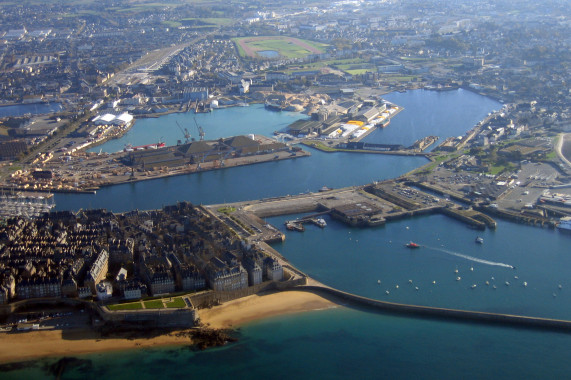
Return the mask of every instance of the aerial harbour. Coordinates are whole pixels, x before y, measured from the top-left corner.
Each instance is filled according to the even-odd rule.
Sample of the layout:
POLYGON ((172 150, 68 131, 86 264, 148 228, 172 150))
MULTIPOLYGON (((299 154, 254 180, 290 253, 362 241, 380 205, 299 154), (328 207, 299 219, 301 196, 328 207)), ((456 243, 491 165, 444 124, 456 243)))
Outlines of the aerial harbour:
POLYGON ((430 2, 314 2, 262 4, 148 1, 103 3, 81 2, 2 4, 0 36, 0 338, 0 378, 146 378, 192 376, 203 378, 305 377, 326 378, 564 378, 568 376, 570 280, 571 148, 567 40, 569 25, 565 5, 551 0, 540 6, 525 0, 506 3, 437 0, 430 2))

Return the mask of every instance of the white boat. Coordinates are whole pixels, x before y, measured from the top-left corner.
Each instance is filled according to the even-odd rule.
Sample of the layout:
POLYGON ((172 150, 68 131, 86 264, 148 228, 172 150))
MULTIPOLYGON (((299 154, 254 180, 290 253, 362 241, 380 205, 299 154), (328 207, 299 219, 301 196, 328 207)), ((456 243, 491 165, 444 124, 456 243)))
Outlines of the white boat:
POLYGON ((316 218, 315 224, 320 227, 323 228, 327 226, 327 225, 326 221, 322 218, 318 218, 317 220, 316 218))
POLYGON ((484 240, 482 237, 478 236, 475 240, 475 243, 479 244, 483 244, 484 240))
POLYGON ((562 230, 571 231, 571 217, 562 217, 557 225, 558 228, 562 230))

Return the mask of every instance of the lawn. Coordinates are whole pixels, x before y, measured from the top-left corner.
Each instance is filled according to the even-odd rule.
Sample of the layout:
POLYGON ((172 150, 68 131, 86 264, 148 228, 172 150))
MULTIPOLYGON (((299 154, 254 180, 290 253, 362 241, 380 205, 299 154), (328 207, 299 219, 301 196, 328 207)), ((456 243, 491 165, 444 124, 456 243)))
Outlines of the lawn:
POLYGON ((146 309, 159 309, 164 308, 163 302, 162 299, 157 299, 159 300, 155 300, 145 301, 144 304, 146 309))
POLYGON ((142 309, 142 305, 141 302, 135 302, 131 303, 119 304, 112 305, 108 305, 107 307, 108 309, 113 311, 126 310, 135 310, 142 309))
POLYGON ((257 51, 277 51, 281 56, 289 58, 301 58, 311 53, 309 51, 303 48, 290 42, 282 40, 263 40, 261 41, 256 41, 250 42, 247 44, 257 51))
POLYGON ((165 302, 167 308, 182 308, 186 307, 186 304, 184 300, 180 297, 175 297, 172 302, 165 302))
POLYGON ((217 211, 221 213, 225 213, 228 214, 236 211, 236 209, 235 207, 227 206, 225 207, 219 208, 217 211))
POLYGON ((369 72, 376 72, 376 69, 374 68, 371 68, 367 69, 356 69, 342 70, 351 75, 360 75, 365 74, 369 72))
POLYGON ((301 58, 313 53, 322 53, 327 45, 311 41, 298 39, 297 38, 281 36, 261 36, 259 37, 244 37, 232 39, 238 47, 238 49, 241 56, 258 57, 257 52, 262 51, 277 51, 281 57, 292 58, 301 58))
POLYGON ((180 20, 183 21, 199 21, 208 24, 216 25, 225 26, 231 25, 233 22, 233 20, 229 18, 187 18, 180 20))

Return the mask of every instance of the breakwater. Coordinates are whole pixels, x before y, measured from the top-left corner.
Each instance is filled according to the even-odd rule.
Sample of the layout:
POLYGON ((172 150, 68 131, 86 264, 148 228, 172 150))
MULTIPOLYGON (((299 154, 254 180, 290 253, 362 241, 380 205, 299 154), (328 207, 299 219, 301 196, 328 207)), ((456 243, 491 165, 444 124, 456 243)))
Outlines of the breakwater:
POLYGON ((322 285, 308 285, 294 289, 313 292, 327 296, 332 296, 337 299, 346 302, 351 305, 363 307, 379 311, 392 313, 405 314, 413 316, 441 319, 503 325, 508 326, 551 330, 558 331, 571 332, 571 321, 565 320, 523 316, 497 313, 493 313, 415 305, 402 304, 376 300, 352 294, 322 285))

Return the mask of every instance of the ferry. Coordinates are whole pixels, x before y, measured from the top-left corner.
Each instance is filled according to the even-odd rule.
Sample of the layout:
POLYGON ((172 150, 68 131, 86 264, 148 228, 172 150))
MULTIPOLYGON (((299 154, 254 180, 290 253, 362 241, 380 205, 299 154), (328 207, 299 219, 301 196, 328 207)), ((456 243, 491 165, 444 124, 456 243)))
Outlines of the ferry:
POLYGON ((129 152, 141 150, 154 149, 165 147, 166 143, 160 141, 159 142, 151 144, 149 144, 138 146, 133 147, 131 144, 126 144, 125 148, 122 150, 125 152, 129 152))
POLYGON ((418 244, 411 241, 408 243, 404 245, 408 248, 414 249, 415 248, 420 248, 420 244, 419 246, 418 244))

